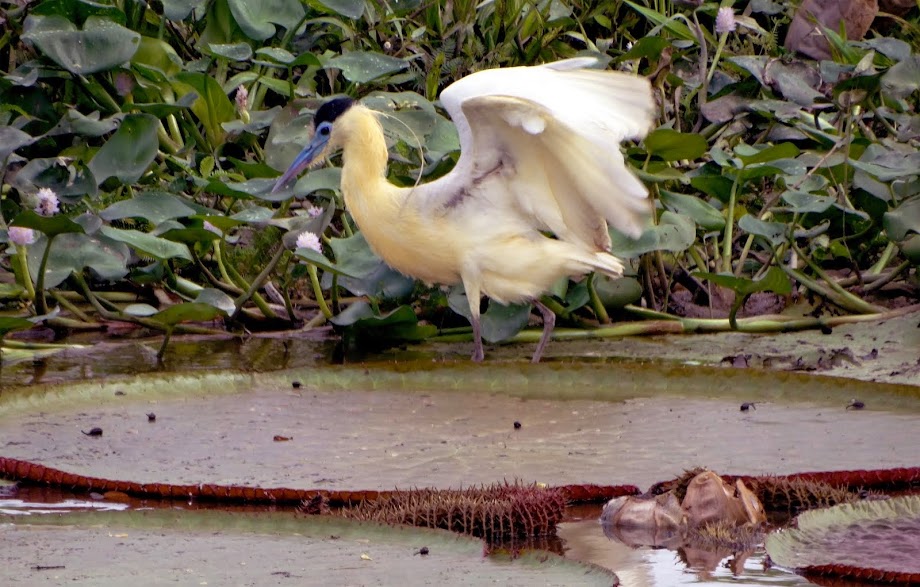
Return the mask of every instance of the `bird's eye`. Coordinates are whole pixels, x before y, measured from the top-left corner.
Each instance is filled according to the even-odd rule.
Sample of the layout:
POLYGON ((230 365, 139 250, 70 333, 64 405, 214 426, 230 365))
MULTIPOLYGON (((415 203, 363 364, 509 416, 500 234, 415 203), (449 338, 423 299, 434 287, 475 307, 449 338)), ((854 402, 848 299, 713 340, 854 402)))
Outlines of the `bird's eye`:
POLYGON ((319 134, 323 136, 328 136, 330 133, 330 127, 326 125, 322 125, 318 130, 319 134))

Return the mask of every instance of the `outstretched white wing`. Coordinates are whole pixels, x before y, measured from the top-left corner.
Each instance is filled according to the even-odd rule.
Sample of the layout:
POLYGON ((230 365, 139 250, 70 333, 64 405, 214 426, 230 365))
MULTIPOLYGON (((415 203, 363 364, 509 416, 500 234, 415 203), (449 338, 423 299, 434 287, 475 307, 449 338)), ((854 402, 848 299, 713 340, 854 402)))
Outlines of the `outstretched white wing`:
POLYGON ((477 185, 500 178, 521 218, 532 218, 536 229, 553 231, 559 238, 597 250, 610 248, 605 219, 625 234, 639 236, 649 213, 646 187, 626 168, 620 149, 621 140, 645 136, 653 122, 654 102, 648 80, 628 74, 584 68, 596 62, 593 58, 577 58, 545 65, 481 71, 462 79, 445 89, 440 99, 459 130, 462 154, 453 171, 442 179, 422 187, 426 209, 439 206, 445 209, 472 203, 479 193, 477 185))

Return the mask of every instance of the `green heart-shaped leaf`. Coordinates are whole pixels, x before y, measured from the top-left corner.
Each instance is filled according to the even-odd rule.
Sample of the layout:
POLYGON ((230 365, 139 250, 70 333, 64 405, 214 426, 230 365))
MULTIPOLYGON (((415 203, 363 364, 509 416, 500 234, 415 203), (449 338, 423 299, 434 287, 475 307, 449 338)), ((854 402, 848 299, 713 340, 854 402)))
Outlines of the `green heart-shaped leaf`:
POLYGON ((27 18, 22 38, 32 43, 44 54, 66 70, 77 75, 85 75, 108 70, 125 63, 130 60, 139 47, 140 35, 106 18, 91 16, 86 19, 82 30, 77 30, 76 26, 65 17, 57 15, 32 15, 27 18))

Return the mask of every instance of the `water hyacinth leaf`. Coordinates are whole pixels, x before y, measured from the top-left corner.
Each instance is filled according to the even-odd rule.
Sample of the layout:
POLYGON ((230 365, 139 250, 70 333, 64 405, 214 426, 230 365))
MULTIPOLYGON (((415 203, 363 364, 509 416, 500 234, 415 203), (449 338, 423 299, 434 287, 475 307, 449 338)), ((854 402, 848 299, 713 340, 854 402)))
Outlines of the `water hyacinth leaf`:
POLYGON ((135 183, 146 171, 156 156, 159 145, 157 134, 159 123, 157 118, 148 114, 130 114, 125 117, 118 130, 98 151, 89 164, 89 168, 99 185, 111 176, 126 184, 135 183))
POLYGON ((329 243, 341 272, 354 276, 365 276, 377 269, 379 265, 384 262, 372 251, 363 234, 359 232, 350 237, 344 238, 333 238, 329 243))
POLYGON ((130 62, 136 66, 142 66, 146 69, 160 72, 162 81, 182 71, 183 62, 172 46, 159 39, 145 36, 141 38, 140 46, 130 62))
POLYGON ((724 203, 729 202, 733 181, 729 178, 722 175, 710 175, 698 175, 690 179, 690 185, 710 196, 716 198, 724 203))
POLYGON ((289 30, 300 24, 305 12, 303 5, 297 0, 266 0, 258 2, 253 2, 246 0, 228 0, 229 7, 235 21, 250 39, 258 41, 263 41, 273 36, 276 31, 275 23, 289 30))
POLYGON ((644 144, 649 154, 667 161, 675 161, 685 159, 693 160, 699 157, 707 151, 708 144, 705 138, 701 135, 693 133, 681 133, 669 128, 660 128, 650 133, 644 140, 644 144))
POLYGON ((126 18, 124 12, 115 6, 110 6, 86 0, 48 0, 31 7, 32 14, 46 16, 54 15, 61 16, 78 25, 83 25, 90 16, 102 17, 122 25, 126 24, 126 18))
POLYGON ((310 248, 305 248, 301 247, 296 249, 294 253, 300 259, 318 268, 341 276, 350 277, 356 279, 360 279, 362 275, 354 275, 344 270, 339 266, 332 262, 321 253, 310 248))
POLYGON ((85 75, 109 70, 130 60, 139 47, 140 35, 107 18, 92 16, 88 17, 80 31, 68 18, 57 15, 42 16, 33 14, 27 18, 24 32, 22 38, 34 44, 43 54, 68 71, 76 75, 85 75))
POLYGON ((601 275, 596 275, 594 283, 597 295, 604 307, 610 309, 620 309, 629 304, 636 303, 640 300, 643 290, 641 285, 637 279, 629 276, 625 276, 618 278, 613 278, 601 275))
POLYGON ((787 142, 776 145, 768 146, 764 148, 760 149, 746 145, 738 145, 734 150, 735 154, 741 159, 743 165, 747 166, 756 164, 772 162, 781 159, 788 159, 796 157, 800 154, 800 150, 793 143, 787 142))
POLYGON ((785 223, 762 221, 752 215, 748 214, 741 217, 738 222, 738 227, 749 233, 766 238, 773 246, 780 244, 786 240, 786 235, 788 227, 785 223))
POLYGON ((886 95, 896 99, 903 99, 908 97, 920 88, 920 55, 915 54, 892 66, 881 78, 881 84, 886 95))
POLYGON ((363 15, 366 7, 366 0, 318 0, 319 4, 328 8, 333 12, 351 19, 358 19, 363 15))
POLYGON ((660 198, 663 204, 677 213, 690 217, 701 227, 706 231, 722 230, 725 224, 725 220, 721 213, 710 204, 697 197, 664 190, 660 190, 660 198))
POLYGON ((189 109, 198 97, 196 93, 192 92, 185 95, 174 103, 134 103, 130 105, 132 109, 161 118, 189 109))
POLYGON ((182 21, 190 15, 194 10, 198 14, 202 13, 208 0, 163 0, 164 16, 171 21, 182 21))
POLYGON ((829 196, 821 196, 801 191, 794 191, 790 190, 783 193, 782 198, 789 206, 789 210, 796 213, 822 213, 831 207, 836 203, 836 199, 829 196))
POLYGON ((657 225, 647 228, 638 239, 630 239, 613 229, 609 230, 612 241, 612 252, 616 255, 623 258, 634 258, 646 253, 657 250, 665 250, 673 252, 682 252, 693 244, 696 234, 696 226, 693 220, 686 216, 669 211, 664 211, 657 225))
POLYGON ((110 133, 118 127, 124 115, 119 113, 101 120, 99 111, 92 112, 88 115, 84 115, 75 109, 69 108, 54 127, 46 133, 46 136, 55 136, 65 134, 74 134, 89 137, 98 137, 110 133))
POLYGON ((183 96, 191 92, 197 93, 198 97, 191 106, 192 111, 203 125, 208 139, 212 145, 218 145, 223 143, 225 134, 221 124, 236 119, 236 109, 217 81, 212 77, 204 73, 196 72, 181 72, 174 77, 173 85, 178 93, 183 96))
MULTIPOLYGON (((522 330, 527 325, 533 306, 529 304, 513 304, 505 305, 490 300, 486 311, 481 314, 481 331, 483 339, 489 342, 499 342, 512 337, 522 330)), ((453 311, 471 321, 471 314, 468 300, 462 285, 452 288, 448 298, 448 304, 453 311)))
POLYGON ((299 196, 307 196, 315 192, 324 190, 329 191, 336 192, 340 189, 341 181, 341 168, 333 167, 328 167, 312 171, 301 177, 294 186, 293 193, 299 196))
POLYGON ((208 219, 213 224, 222 230, 226 230, 240 224, 252 224, 257 225, 264 224, 274 216, 273 211, 267 208, 259 207, 252 207, 241 211, 230 217, 209 217, 208 219), (228 221, 233 223, 227 225, 228 221))
POLYGON ((729 274, 717 274, 706 272, 692 272, 693 276, 705 279, 715 284, 731 289, 741 295, 747 295, 758 292, 768 291, 784 295, 791 293, 791 282, 784 272, 779 267, 770 267, 760 279, 754 280, 729 274))
POLYGON ((198 294, 195 299, 196 303, 206 304, 218 309, 228 316, 235 311, 235 303, 233 299, 223 291, 213 288, 204 288, 198 294))
POLYGON ((36 158, 29 161, 17 174, 14 183, 19 186, 29 185, 48 188, 54 191, 60 200, 65 203, 72 204, 79 202, 84 196, 95 197, 98 192, 97 183, 94 175, 90 169, 80 161, 72 160, 62 157, 52 157, 48 158, 36 158))
POLYGON ((0 129, 0 163, 4 163, 11 153, 22 147, 30 144, 36 140, 30 135, 12 126, 2 126, 0 129))
POLYGON ((245 43, 223 44, 214 43, 208 45, 207 48, 213 55, 233 61, 247 61, 252 57, 253 53, 252 49, 249 44, 245 43))
MULTIPOLYGON (((123 278, 128 272, 127 263, 130 257, 130 249, 123 244, 97 235, 89 235, 77 233, 66 233, 54 238, 46 267, 44 286, 49 289, 58 286, 73 273, 88 268, 101 280, 112 281, 123 278)), ((43 237, 28 249, 28 254, 30 267, 38 268, 48 240, 43 237)))
POLYGON ((747 298, 753 293, 769 291, 782 295, 787 295, 791 293, 792 287, 790 280, 783 270, 772 265, 759 280, 753 280, 728 274, 717 274, 706 272, 693 272, 693 276, 705 279, 717 285, 728 288, 734 291, 736 295, 729 312, 729 321, 733 329, 737 327, 736 318, 738 310, 742 307, 747 298))
POLYGON ((226 132, 235 133, 249 132, 253 134, 258 134, 262 130, 269 127, 272 123, 277 115, 282 109, 280 106, 276 106, 271 109, 264 111, 250 111, 250 122, 247 123, 241 120, 236 120, 222 123, 222 127, 226 132))
POLYGON ((207 303, 193 302, 185 302, 168 307, 152 316, 151 319, 167 326, 174 326, 180 323, 192 321, 199 322, 208 322, 227 314, 225 311, 207 303))
POLYGON ((37 230, 49 237, 54 237, 62 234, 73 233, 84 233, 83 227, 66 216, 61 214, 48 217, 39 215, 31 210, 24 210, 17 215, 11 223, 12 226, 20 226, 37 230))
POLYGON ((156 225, 168 220, 187 217, 192 215, 196 212, 176 196, 167 192, 153 191, 142 193, 129 200, 124 200, 111 205, 99 214, 102 219, 109 221, 132 217, 145 219, 156 225))
POLYGON ((135 230, 127 229, 120 229, 109 226, 104 226, 99 230, 102 234, 111 239, 127 244, 142 254, 160 260, 179 258, 191 261, 192 257, 188 248, 185 244, 172 241, 135 230))
POLYGON ((359 337, 370 336, 378 340, 419 342, 437 334, 437 328, 432 325, 420 325, 414 312, 410 306, 403 305, 383 315, 375 315, 368 303, 362 301, 354 304, 330 321, 339 326, 350 326, 359 337))
POLYGON ((258 57, 267 59, 281 64, 288 65, 294 62, 296 58, 296 56, 284 49, 276 47, 262 47, 264 48, 257 49, 255 53, 258 57))
POLYGON ((915 233, 920 234, 920 198, 915 198, 904 202, 897 208, 885 213, 883 219, 883 225, 890 239, 897 241, 902 241, 911 233, 915 233))
POLYGON ((409 65, 405 60, 374 52, 354 51, 338 55, 325 61, 325 66, 340 69, 347 80, 356 83, 366 83, 381 77, 406 69, 409 65))

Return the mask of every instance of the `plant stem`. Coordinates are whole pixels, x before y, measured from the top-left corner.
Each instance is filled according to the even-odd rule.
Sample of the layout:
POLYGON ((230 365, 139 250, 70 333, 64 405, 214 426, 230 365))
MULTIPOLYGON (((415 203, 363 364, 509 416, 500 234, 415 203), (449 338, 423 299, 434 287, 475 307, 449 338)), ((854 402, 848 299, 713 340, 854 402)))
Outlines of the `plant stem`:
POLYGON ((35 288, 32 281, 32 277, 29 270, 26 246, 16 245, 16 259, 21 275, 20 275, 29 300, 35 300, 35 288))
MULTIPOLYGON (((286 251, 282 246, 278 250, 263 270, 253 281, 246 292, 235 300, 235 310, 230 319, 236 318, 246 301, 254 297, 257 291, 268 278, 286 251)), ((263 300, 261 305, 258 304, 260 309, 267 318, 273 318, 277 317, 274 313, 263 300)))
POLYGON ((725 273, 732 273, 731 263, 732 259, 731 252, 733 240, 733 228, 738 186, 740 182, 741 170, 738 171, 731 189, 726 221, 725 231, 723 239, 722 271, 725 273))
POLYGON ((588 279, 587 286, 591 305, 599 323, 604 324, 609 324, 610 320, 609 316, 604 306, 597 293, 595 285, 596 274, 592 273, 588 279))
POLYGON ((313 265, 308 263, 307 267, 314 294, 322 315, 327 319, 331 319, 333 315, 325 299, 319 282, 317 268, 313 265))

